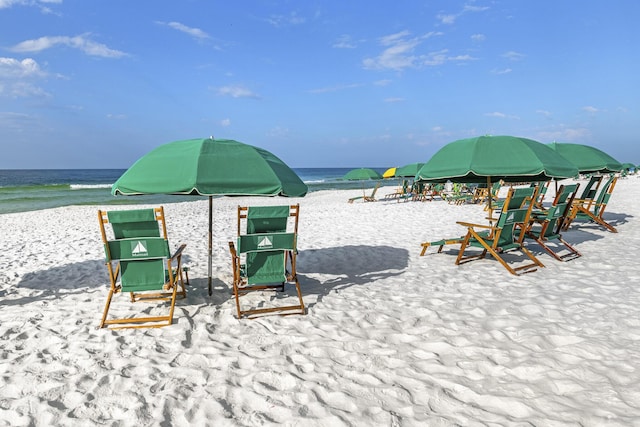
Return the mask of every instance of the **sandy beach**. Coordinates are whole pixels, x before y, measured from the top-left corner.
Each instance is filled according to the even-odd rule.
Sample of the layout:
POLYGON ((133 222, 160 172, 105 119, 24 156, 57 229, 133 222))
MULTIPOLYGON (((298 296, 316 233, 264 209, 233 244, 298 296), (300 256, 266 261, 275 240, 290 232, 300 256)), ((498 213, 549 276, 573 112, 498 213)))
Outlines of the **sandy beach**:
MULTIPOLYGON (((186 243, 185 259, 191 281, 186 299, 177 301, 174 324, 165 328, 115 331, 98 328, 109 284, 97 219, 98 206, 76 206, 0 216, 0 356, 0 426, 178 426, 247 426, 264 425, 347 426, 640 426, 640 219, 640 180, 634 176, 619 180, 604 217, 620 231, 616 234, 587 223, 576 224, 563 236, 584 255, 569 262, 557 262, 532 242, 528 246, 546 266, 531 274, 513 276, 492 258, 455 266, 457 247, 451 246, 442 253, 420 256, 421 242, 462 235, 465 230, 456 221, 484 222, 486 214, 479 205, 455 205, 444 202, 346 202, 360 190, 317 191, 299 199, 265 198, 221 198, 214 201, 213 296, 207 294, 207 201, 164 204, 171 246, 186 243), (236 238, 236 206, 300 203, 298 274, 308 312, 305 316, 267 316, 252 320, 237 319, 231 290, 232 272, 227 242, 236 238)), ((119 294, 114 304, 139 313, 140 307, 119 294)), ((377 197, 393 191, 393 187, 382 187, 377 197)), ((553 184, 545 201, 552 201, 553 184)))

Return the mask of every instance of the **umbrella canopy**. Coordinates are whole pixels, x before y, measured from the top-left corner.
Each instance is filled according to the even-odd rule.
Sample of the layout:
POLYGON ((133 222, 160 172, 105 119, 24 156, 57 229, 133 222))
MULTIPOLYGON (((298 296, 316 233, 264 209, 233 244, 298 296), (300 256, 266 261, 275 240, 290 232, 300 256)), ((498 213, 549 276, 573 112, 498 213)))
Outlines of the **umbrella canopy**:
POLYGON ((547 145, 559 153, 574 164, 578 169, 580 173, 594 173, 598 172, 603 173, 618 172, 622 170, 622 164, 603 151, 591 146, 582 144, 566 143, 560 143, 554 142, 547 145))
POLYGON ((502 180, 509 182, 534 181, 545 181, 555 178, 564 178, 575 177, 578 173, 578 169, 565 158, 546 145, 530 139, 511 136, 481 136, 451 142, 440 149, 418 172, 416 176, 417 180, 437 182, 444 182, 448 180, 467 183, 488 182, 502 180))
POLYGON ((622 163, 622 169, 629 171, 629 170, 634 169, 635 171, 636 167, 633 163, 625 162, 627 163, 622 163))
POLYGON ((400 177, 415 177, 418 172, 422 167, 426 163, 413 163, 405 165, 399 168, 397 168, 395 176, 400 177))
POLYGON ((382 179, 382 175, 378 172, 373 169, 369 168, 358 168, 349 171, 344 175, 343 179, 348 180, 359 180, 378 179, 382 179))
POLYGON ((112 194, 117 195, 168 194, 209 196, 209 224, 208 277, 209 293, 211 296, 212 268, 212 196, 276 196, 303 197, 309 189, 291 168, 269 151, 233 140, 216 140, 210 138, 170 142, 160 146, 151 151, 135 162, 112 186, 112 194))
POLYGON ((113 184, 112 191, 113 195, 168 194, 197 195, 210 196, 214 195, 235 196, 258 195, 301 197, 307 193, 308 189, 295 172, 288 167, 283 161, 268 151, 257 147, 232 140, 217 140, 206 138, 171 142, 160 146, 149 152, 137 161, 113 184))
POLYGON ((395 175, 397 168, 395 167, 390 167, 392 168, 388 168, 382 175, 383 178, 391 178, 397 176, 395 175))

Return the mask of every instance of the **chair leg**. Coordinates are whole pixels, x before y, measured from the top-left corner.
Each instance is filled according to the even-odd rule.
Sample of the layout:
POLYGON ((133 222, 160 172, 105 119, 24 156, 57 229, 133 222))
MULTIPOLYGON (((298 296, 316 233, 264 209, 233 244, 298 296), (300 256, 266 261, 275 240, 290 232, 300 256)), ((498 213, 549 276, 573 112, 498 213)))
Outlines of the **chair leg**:
POLYGON ((104 328, 106 324, 106 320, 110 306, 114 292, 113 288, 110 288, 107 300, 105 306, 103 314, 99 328, 104 328))

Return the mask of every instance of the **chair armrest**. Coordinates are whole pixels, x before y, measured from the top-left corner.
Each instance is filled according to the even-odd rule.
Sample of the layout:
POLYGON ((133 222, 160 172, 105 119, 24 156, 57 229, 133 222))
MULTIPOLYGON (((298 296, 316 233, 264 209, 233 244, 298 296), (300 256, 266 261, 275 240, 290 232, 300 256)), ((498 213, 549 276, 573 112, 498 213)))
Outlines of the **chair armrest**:
POLYGON ((495 227, 488 225, 477 224, 459 221, 457 221, 457 224, 467 227, 476 228, 476 227, 479 228, 494 229, 495 227))
POLYGON ((181 244, 179 248, 178 248, 170 259, 172 261, 174 261, 178 259, 182 256, 182 253, 186 247, 186 244, 181 244))

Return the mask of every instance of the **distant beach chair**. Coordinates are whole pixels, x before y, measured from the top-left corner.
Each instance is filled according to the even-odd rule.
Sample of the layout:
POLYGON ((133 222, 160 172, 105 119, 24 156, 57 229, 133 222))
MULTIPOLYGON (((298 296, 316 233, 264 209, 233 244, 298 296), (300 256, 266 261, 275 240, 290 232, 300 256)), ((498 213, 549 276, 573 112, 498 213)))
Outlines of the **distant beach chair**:
MULTIPOLYGON (((610 232, 617 233, 617 229, 606 221, 604 220, 603 216, 617 181, 617 177, 613 174, 602 187, 596 199, 591 198, 581 199, 573 202, 570 212, 565 221, 563 228, 567 231, 573 220, 585 220, 593 222, 602 226, 610 232)), ((587 195, 591 195, 596 190, 593 190, 587 195)))
POLYGON ((299 204, 289 206, 280 206, 238 207, 238 230, 236 243, 228 242, 232 258, 233 280, 233 288, 238 318, 277 312, 281 314, 306 314, 296 270, 297 244, 297 235, 299 215, 299 204), (252 291, 274 290, 284 292, 286 282, 294 284, 297 295, 298 303, 294 305, 259 308, 242 309, 240 297, 252 291), (287 232, 288 225, 292 231, 287 232))
POLYGON ((456 222, 467 228, 467 234, 458 238, 444 239, 433 242, 423 242, 421 255, 425 254, 427 249, 432 246, 439 246, 438 252, 442 251, 443 246, 447 244, 461 244, 455 264, 459 265, 477 259, 483 259, 488 252, 511 273, 517 275, 534 271, 539 267, 545 267, 523 244, 524 234, 520 233, 516 236, 517 230, 524 230, 529 221, 533 205, 532 203, 536 189, 528 187, 527 190, 529 201, 522 203, 527 207, 509 208, 511 199, 517 190, 510 188, 499 216, 496 220, 495 225, 487 225, 462 222, 456 222), (520 251, 527 257, 530 262, 513 267, 500 255, 512 251, 520 251), (480 254, 464 255, 469 247, 482 249, 480 254))
POLYGON ((370 195, 366 195, 353 197, 348 200, 348 203, 352 203, 356 200, 363 199, 364 202, 374 202, 378 200, 375 198, 377 191, 379 188, 381 184, 377 183, 373 189, 370 195))
POLYGON ((98 216, 105 254, 105 260, 110 280, 110 287, 100 326, 114 325, 113 329, 126 328, 159 327, 172 324, 175 304, 177 296, 187 297, 183 278, 182 257, 186 244, 182 244, 171 256, 167 235, 163 207, 158 208, 115 211, 108 212, 99 210, 98 216), (131 302, 144 301, 151 302, 170 301, 168 314, 163 316, 134 317, 107 319, 114 294, 129 292, 131 302), (113 239, 107 237, 106 224, 111 224, 113 239))
POLYGON ((557 260, 562 261, 567 261, 582 256, 576 249, 563 239, 561 233, 561 229, 566 218, 569 213, 574 197, 580 184, 561 185, 549 209, 532 214, 532 219, 525 231, 526 237, 534 240, 546 251, 557 260), (560 250, 554 251, 549 245, 550 242, 560 242, 568 251, 568 253, 560 254, 560 250))

